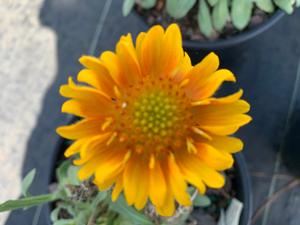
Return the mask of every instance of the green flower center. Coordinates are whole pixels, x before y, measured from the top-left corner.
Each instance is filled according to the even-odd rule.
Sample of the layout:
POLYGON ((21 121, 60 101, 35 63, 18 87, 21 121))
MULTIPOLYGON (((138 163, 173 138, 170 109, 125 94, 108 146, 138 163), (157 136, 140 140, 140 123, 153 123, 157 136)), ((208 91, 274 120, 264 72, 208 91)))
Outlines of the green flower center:
POLYGON ((149 138, 153 136, 158 135, 165 136, 171 133, 174 126, 178 120, 178 104, 176 100, 172 97, 168 95, 161 91, 156 91, 141 96, 134 102, 134 106, 133 115, 134 119, 133 122, 136 127, 140 128, 142 132, 146 134, 149 138))

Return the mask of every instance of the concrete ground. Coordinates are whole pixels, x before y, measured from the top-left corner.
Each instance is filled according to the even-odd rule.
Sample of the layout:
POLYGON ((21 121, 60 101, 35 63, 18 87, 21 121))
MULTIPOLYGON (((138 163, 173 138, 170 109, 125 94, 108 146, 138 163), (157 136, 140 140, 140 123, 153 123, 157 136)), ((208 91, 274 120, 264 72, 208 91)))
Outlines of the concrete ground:
MULTIPOLYGON (((121 15, 121 0, 0 0, 0 152, 0 202, 20 196, 20 180, 31 168, 38 168, 37 180, 34 185, 33 193, 46 193, 45 184, 51 156, 58 138, 54 131, 56 127, 66 121, 66 117, 60 113, 60 106, 63 100, 58 94, 58 87, 66 81, 68 75, 75 75, 80 68, 77 59, 83 54, 99 55, 104 49, 112 49, 120 35, 130 32, 135 34, 145 27, 133 14, 124 19, 121 15)), ((287 16, 267 32, 237 48, 222 52, 222 65, 233 70, 237 76, 241 87, 245 90, 245 97, 252 105, 251 113, 254 119, 251 125, 241 130, 238 135, 245 140, 245 154, 252 177, 254 194, 254 207, 258 208, 263 200, 294 179, 294 175, 287 170, 280 157, 288 155, 290 160, 288 165, 299 165, 299 161, 294 162, 293 158, 299 158, 299 152, 294 137, 299 137, 299 126, 300 95, 299 91, 300 71, 300 14, 299 10, 292 16, 287 16)), ((273 204, 265 209, 255 225, 300 225, 300 190, 299 186, 285 193, 273 204)), ((7 213, 0 213, 0 225, 18 225, 45 224, 40 219, 36 209, 25 211, 16 211, 7 219, 7 213)), ((201 58, 205 54, 199 51, 194 59, 201 58)))

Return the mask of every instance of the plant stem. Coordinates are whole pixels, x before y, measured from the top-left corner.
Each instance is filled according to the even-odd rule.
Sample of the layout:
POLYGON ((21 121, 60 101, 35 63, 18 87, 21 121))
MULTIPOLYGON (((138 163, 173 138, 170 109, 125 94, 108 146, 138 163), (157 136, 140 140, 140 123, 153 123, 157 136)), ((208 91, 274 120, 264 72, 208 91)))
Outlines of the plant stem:
POLYGON ((271 196, 263 201, 263 202, 257 209, 254 214, 252 218, 252 224, 254 224, 263 212, 265 208, 278 199, 281 195, 285 193, 291 189, 297 187, 299 184, 300 186, 300 179, 294 179, 291 181, 286 185, 280 189, 271 196))

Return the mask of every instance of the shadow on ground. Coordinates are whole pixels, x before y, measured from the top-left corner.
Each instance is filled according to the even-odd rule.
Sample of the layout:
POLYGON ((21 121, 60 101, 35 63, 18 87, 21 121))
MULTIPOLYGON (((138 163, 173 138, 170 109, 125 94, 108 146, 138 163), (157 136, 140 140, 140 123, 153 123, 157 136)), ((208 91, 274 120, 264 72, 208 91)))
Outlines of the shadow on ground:
MULTIPOLYGON (((60 113, 60 107, 63 100, 58 94, 59 86, 67 81, 67 76, 72 75, 76 75, 80 67, 78 59, 83 53, 87 54, 91 42, 105 1, 93 0, 84 1, 78 0, 45 0, 40 12, 40 20, 41 24, 50 28, 56 32, 57 40, 56 49, 57 47, 57 73, 53 82, 49 87, 44 97, 42 109, 36 123, 37 124, 32 133, 28 142, 26 156, 24 162, 22 174, 23 178, 27 172, 33 168, 37 168, 37 176, 31 190, 33 194, 38 194, 47 193, 48 172, 51 165, 51 160, 58 138, 55 132, 55 128, 59 125, 63 124, 66 120, 66 116, 60 113)), ((7 220, 6 225, 31 225, 37 208, 33 208, 25 211, 19 210, 12 212, 7 220)), ((43 215, 37 224, 45 225, 48 223, 43 220, 43 215)))

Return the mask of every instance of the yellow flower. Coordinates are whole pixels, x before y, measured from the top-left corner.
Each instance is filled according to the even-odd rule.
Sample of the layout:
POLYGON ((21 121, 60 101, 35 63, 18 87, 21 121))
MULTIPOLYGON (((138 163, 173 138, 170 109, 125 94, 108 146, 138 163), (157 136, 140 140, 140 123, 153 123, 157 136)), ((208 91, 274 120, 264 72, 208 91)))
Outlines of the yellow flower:
POLYGON ((240 151, 244 144, 237 138, 229 136, 252 119, 244 113, 249 112, 249 104, 241 98, 242 90, 227 97, 217 98, 212 96, 224 81, 235 81, 235 76, 228 70, 219 68, 219 58, 212 52, 196 65, 192 66, 189 56, 183 51, 181 34, 177 24, 172 24, 165 30, 160 26, 154 26, 146 33, 140 33, 134 45, 131 35, 122 36, 116 46, 116 52, 104 51, 100 57, 82 56, 79 61, 86 68, 79 72, 77 79, 86 85, 77 85, 69 78, 68 84, 60 86, 61 95, 70 99, 63 104, 62 112, 82 117, 80 121, 72 125, 59 127, 57 131, 61 136, 76 141, 64 152, 67 157, 79 153, 79 159, 74 160, 74 164, 81 166, 78 176, 83 180, 93 176, 95 184, 102 190, 113 187, 112 197, 115 201, 123 190, 128 205, 132 205, 141 210, 149 199, 161 216, 172 216, 175 209, 175 199, 180 205, 188 206, 192 204, 187 189, 189 184, 194 186, 203 194, 207 186, 213 188, 221 188, 224 184, 224 177, 218 172, 232 167, 233 163, 232 153, 240 151))

